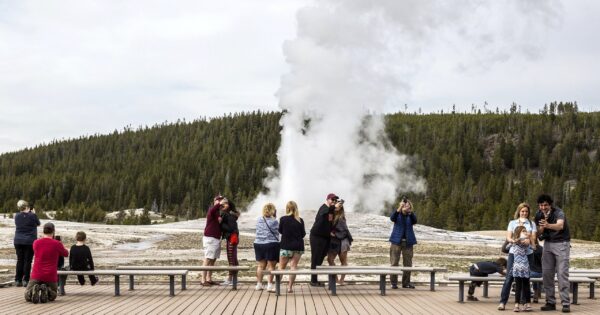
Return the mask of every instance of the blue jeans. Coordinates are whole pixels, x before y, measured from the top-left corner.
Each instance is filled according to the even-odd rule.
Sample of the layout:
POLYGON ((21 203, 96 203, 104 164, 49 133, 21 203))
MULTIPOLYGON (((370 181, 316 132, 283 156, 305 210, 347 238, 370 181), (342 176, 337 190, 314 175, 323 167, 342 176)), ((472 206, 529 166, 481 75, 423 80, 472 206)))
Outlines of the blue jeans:
MULTIPOLYGON (((542 273, 540 272, 530 271, 530 278, 540 278, 542 277, 542 273)), ((532 286, 534 293, 538 291, 539 288, 540 290, 541 284, 536 282, 532 282, 532 286)), ((537 296, 534 297, 537 298, 537 296)))
POLYGON ((510 293, 513 281, 512 270, 512 266, 514 262, 514 256, 513 254, 509 254, 508 256, 506 273, 506 277, 502 288, 501 293, 500 303, 505 304, 507 304, 508 300, 510 296, 510 293))

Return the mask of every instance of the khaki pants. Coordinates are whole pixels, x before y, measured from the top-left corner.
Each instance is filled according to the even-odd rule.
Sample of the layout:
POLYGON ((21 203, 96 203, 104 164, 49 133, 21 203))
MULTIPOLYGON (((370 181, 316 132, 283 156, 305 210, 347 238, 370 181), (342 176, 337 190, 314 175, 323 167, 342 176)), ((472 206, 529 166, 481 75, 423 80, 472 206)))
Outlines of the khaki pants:
MULTIPOLYGON (((390 251, 390 260, 391 266, 398 266, 401 255, 404 268, 405 267, 412 267, 413 250, 413 246, 407 246, 406 241, 402 241, 400 245, 391 244, 390 251)), ((411 272, 404 271, 402 277, 402 286, 406 286, 410 284, 411 272)), ((397 285, 398 281, 398 275, 390 275, 390 281, 392 285, 397 285)))
POLYGON ((570 242, 559 242, 557 243, 545 242, 543 251, 542 260, 543 282, 544 289, 546 296, 546 302, 552 304, 556 304, 555 289, 555 273, 558 280, 558 284, 560 295, 562 305, 570 305, 569 290, 569 278, 570 242))
POLYGON ((56 282, 44 282, 31 279, 29 282, 25 292, 25 297, 26 301, 30 302, 33 293, 33 289, 34 285, 39 284, 37 285, 45 284, 47 284, 46 285, 48 289, 48 301, 52 301, 56 300, 58 287, 56 282))

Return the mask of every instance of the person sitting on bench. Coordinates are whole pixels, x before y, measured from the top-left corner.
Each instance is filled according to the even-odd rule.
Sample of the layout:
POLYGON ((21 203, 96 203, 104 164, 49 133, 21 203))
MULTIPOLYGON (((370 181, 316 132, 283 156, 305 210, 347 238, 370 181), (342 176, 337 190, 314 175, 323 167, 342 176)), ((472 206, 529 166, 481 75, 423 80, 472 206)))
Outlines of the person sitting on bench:
MULTIPOLYGON (((491 274, 498 273, 502 275, 506 275, 507 259, 500 257, 495 262, 487 261, 477 262, 470 266, 469 270, 470 276, 481 277, 486 277, 491 274)), ((478 281, 472 281, 469 287, 467 299, 469 301, 479 301, 474 295, 476 285, 478 288, 484 282, 478 281)))
MULTIPOLYGON (((85 244, 86 239, 87 237, 85 232, 80 231, 76 233, 76 244, 71 247, 70 252, 70 257, 69 262, 70 270, 79 271, 94 271, 94 264, 90 248, 85 244)), ((99 281, 98 277, 94 275, 89 275, 90 284, 93 286, 99 281)), ((77 278, 80 285, 85 285, 85 277, 82 275, 78 275, 77 278)))

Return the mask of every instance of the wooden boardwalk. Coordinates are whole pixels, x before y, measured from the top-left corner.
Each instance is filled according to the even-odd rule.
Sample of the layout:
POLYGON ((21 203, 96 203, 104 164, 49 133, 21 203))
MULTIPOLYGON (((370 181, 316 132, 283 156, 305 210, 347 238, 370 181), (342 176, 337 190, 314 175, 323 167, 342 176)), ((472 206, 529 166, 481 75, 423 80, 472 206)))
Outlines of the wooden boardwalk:
MULTIPOLYGON (((496 309, 499 293, 499 287, 490 287, 490 299, 480 298, 479 302, 458 303, 458 290, 457 286, 439 287, 437 292, 430 292, 428 286, 420 286, 414 289, 387 290, 387 296, 378 295, 378 285, 350 285, 338 288, 338 296, 332 296, 323 288, 314 288, 304 283, 296 285, 294 294, 283 294, 279 297, 266 291, 254 291, 254 284, 242 283, 237 291, 232 291, 227 287, 201 287, 196 283, 188 284, 188 290, 184 291, 176 290, 176 297, 169 297, 168 285, 164 283, 137 285, 135 291, 128 291, 126 282, 122 284, 121 296, 115 297, 113 284, 109 283, 105 285, 90 286, 68 285, 66 295, 51 303, 35 305, 24 301, 24 288, 13 287, 0 289, 0 314, 241 314, 361 314, 500 314, 496 309)), ((572 305, 572 313, 585 314, 597 314, 600 309, 600 301, 588 299, 588 288, 581 288, 580 305, 572 305)), ((541 313, 539 309, 542 304, 533 304, 535 313, 541 313)), ((512 313, 512 303, 503 314, 512 313)), ((476 294, 482 294, 480 287, 476 294)))

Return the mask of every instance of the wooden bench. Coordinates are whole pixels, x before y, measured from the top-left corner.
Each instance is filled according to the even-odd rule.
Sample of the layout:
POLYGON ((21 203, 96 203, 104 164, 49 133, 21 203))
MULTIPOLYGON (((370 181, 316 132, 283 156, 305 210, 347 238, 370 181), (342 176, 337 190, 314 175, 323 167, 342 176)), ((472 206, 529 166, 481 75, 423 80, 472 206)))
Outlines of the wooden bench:
POLYGON ((600 274, 600 269, 570 269, 569 272, 570 276, 572 274, 600 274))
POLYGON ((339 265, 335 266, 317 266, 318 269, 344 269, 367 270, 397 270, 415 272, 430 272, 430 291, 435 291, 435 276, 436 272, 446 272, 447 270, 446 268, 434 267, 413 267, 391 266, 387 265, 381 266, 342 266, 339 265))
MULTIPOLYGON (((123 266, 117 266, 116 270, 178 270, 176 269, 191 271, 245 271, 249 270, 250 266, 144 266, 127 265, 123 266)), ((232 290, 237 290, 237 286, 238 282, 237 272, 234 272, 232 279, 232 290)), ((186 281, 182 277, 182 282, 186 281)))
POLYGON ((473 276, 467 275, 462 275, 460 276, 450 276, 448 279, 451 281, 459 281, 459 302, 464 302, 464 284, 468 281, 472 281, 483 282, 483 297, 488 297, 488 282, 505 282, 505 277, 498 276, 480 277, 473 276))
MULTIPOLYGON (((505 277, 497 276, 483 277, 479 277, 467 275, 462 276, 450 276, 449 279, 451 281, 459 281, 459 298, 458 302, 464 303, 464 286, 465 282, 470 281, 474 281, 483 282, 483 297, 488 297, 488 288, 489 282, 505 282, 505 277)), ((582 277, 569 277, 569 280, 572 292, 572 303, 577 305, 578 301, 578 287, 579 283, 590 283, 590 298, 592 298, 594 294, 594 286, 595 280, 593 279, 582 277)), ((542 283, 544 279, 540 278, 530 278, 530 282, 535 282, 542 283)))
MULTIPOLYGON (((573 277, 581 277, 593 279, 597 281, 600 279, 600 273, 592 273, 588 274, 582 273, 576 273, 578 274, 574 274, 573 277)), ((590 283, 589 297, 590 299, 594 299, 595 297, 595 283, 590 283)))
MULTIPOLYGON (((578 297, 578 287, 580 283, 589 283, 589 298, 591 299, 595 298, 595 294, 594 290, 595 284, 596 279, 588 277, 577 275, 578 276, 569 277, 570 286, 572 293, 572 303, 577 305, 578 297)), ((543 278, 530 278, 530 282, 543 283, 543 278)))
POLYGON ((280 287, 283 274, 284 275, 328 275, 328 285, 332 295, 337 295, 336 286, 336 276, 341 274, 348 275, 380 275, 379 287, 381 296, 385 296, 386 286, 386 275, 400 275, 404 272, 402 270, 398 270, 360 269, 343 268, 333 269, 322 269, 314 269, 292 270, 282 270, 266 271, 265 274, 270 274, 275 275, 276 281, 276 295, 280 295, 280 287))
MULTIPOLYGON (((129 290, 134 290, 134 276, 149 275, 168 275, 169 277, 170 296, 175 296, 174 276, 182 276, 182 283, 181 281, 182 290, 186 290, 186 277, 188 270, 176 270, 104 270, 82 271, 71 271, 73 270, 65 271, 59 270, 57 275, 80 275, 84 276, 95 275, 110 275, 115 277, 115 296, 120 296, 120 275, 128 275, 130 280, 129 285, 129 290)), ((64 290, 64 282, 60 285, 64 290)))

